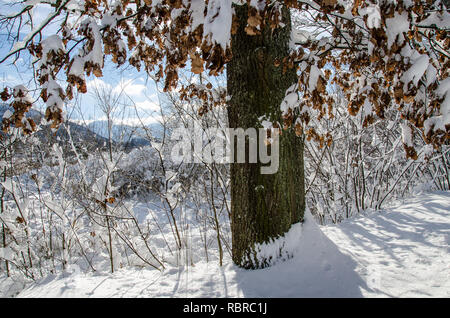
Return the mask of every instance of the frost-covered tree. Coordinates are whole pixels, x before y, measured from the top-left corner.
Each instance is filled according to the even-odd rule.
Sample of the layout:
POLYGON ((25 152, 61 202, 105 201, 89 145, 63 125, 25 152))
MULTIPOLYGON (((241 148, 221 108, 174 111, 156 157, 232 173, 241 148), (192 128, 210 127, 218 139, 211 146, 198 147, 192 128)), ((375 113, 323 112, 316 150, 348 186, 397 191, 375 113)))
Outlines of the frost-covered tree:
MULTIPOLYGON (((437 148, 448 142, 450 126, 450 93, 449 62, 450 50, 448 1, 418 0, 288 0, 284 1, 264 0, 137 0, 133 1, 85 0, 16 1, 17 12, 0 18, 3 28, 7 29, 13 44, 9 53, 0 59, 0 63, 16 58, 25 49, 35 57, 36 77, 41 89, 40 97, 47 105, 46 118, 56 129, 63 119, 62 108, 65 101, 72 98, 76 89, 83 94, 87 91, 86 76, 102 77, 106 54, 118 65, 126 63, 152 74, 164 82, 165 90, 178 89, 183 99, 195 96, 210 101, 209 92, 179 81, 179 70, 186 68, 195 74, 207 72, 213 77, 227 70, 229 123, 231 127, 259 127, 263 118, 267 128, 283 127, 280 146, 280 168, 277 174, 264 176, 259 173, 258 164, 234 164, 232 168, 232 210, 233 258, 235 263, 246 268, 264 267, 270 260, 257 258, 255 246, 284 234, 291 224, 303 220, 304 201, 302 139, 294 136, 305 136, 323 145, 332 143, 333 131, 316 131, 312 120, 331 118, 336 97, 327 89, 332 85, 341 87, 350 115, 362 115, 366 126, 377 120, 384 120, 387 109, 397 109, 402 118, 403 142, 407 157, 417 158, 413 133, 418 130, 426 142, 437 148), (48 18, 33 24, 33 10, 38 6, 50 7, 48 18), (313 23, 293 30, 291 20, 293 13, 313 23), (43 36, 45 28, 52 24, 60 26, 56 34, 43 36), (24 30, 28 31, 25 37, 20 36, 24 30)), ((35 129, 35 123, 24 115, 33 104, 25 85, 3 90, 2 100, 10 100, 15 112, 3 120, 3 128, 18 127, 28 134, 35 129)), ((208 106, 199 111, 208 112, 208 106)))

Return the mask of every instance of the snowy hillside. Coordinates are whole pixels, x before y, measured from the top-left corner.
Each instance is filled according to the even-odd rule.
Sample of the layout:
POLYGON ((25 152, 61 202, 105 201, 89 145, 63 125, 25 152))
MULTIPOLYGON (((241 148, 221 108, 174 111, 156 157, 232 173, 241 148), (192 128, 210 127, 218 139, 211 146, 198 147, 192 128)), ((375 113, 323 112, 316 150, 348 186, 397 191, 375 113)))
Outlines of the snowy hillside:
MULTIPOLYGON (((18 297, 450 297, 450 192, 435 192, 416 196, 383 211, 374 211, 345 221, 337 225, 317 226, 309 213, 303 226, 294 226, 287 236, 287 244, 293 247, 293 258, 262 270, 246 271, 233 265, 228 256, 223 267, 219 267, 217 263, 201 261, 187 268, 168 267, 162 272, 149 269, 122 269, 113 274, 83 274, 75 270, 70 273, 49 277, 40 281, 21 292, 18 297)), ((14 288, 10 282, 3 280, 1 289, 4 295, 8 293, 7 287, 14 288)))

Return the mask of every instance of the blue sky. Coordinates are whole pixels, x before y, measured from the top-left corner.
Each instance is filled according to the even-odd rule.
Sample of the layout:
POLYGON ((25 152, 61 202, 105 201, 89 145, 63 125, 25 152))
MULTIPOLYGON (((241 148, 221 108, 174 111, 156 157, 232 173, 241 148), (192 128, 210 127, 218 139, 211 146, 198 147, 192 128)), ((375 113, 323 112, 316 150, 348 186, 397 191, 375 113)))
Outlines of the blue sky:
MULTIPOLYGON (((99 78, 92 76, 87 78, 88 94, 80 94, 80 98, 75 105, 72 102, 67 105, 66 113, 72 119, 79 119, 83 118, 86 120, 101 119, 102 115, 96 104, 97 103, 92 93, 94 87, 104 87, 111 90, 116 94, 122 94, 122 99, 125 109, 124 113, 128 123, 132 123, 136 122, 136 108, 140 117, 144 118, 144 122, 149 124, 156 121, 159 116, 159 104, 156 86, 152 80, 147 80, 146 74, 137 72, 134 68, 125 66, 117 69, 117 67, 106 58, 103 73, 103 77, 99 78)), ((11 87, 22 84, 30 88, 36 87, 33 81, 33 72, 30 66, 30 55, 25 50, 13 65, 14 58, 12 57, 0 65, 0 89, 6 86, 11 87)), ((6 31, 4 28, 0 30, 0 60, 10 51, 12 42, 7 42, 6 31)), ((45 19, 49 11, 48 7, 44 6, 39 6, 33 13, 36 25, 41 20, 45 19)), ((20 7, 9 7, 9 0, 0 0, 0 13, 5 14, 17 11, 20 7)), ((48 27, 44 34, 44 38, 56 32, 58 25, 54 24, 48 27)), ((41 110, 45 107, 40 99, 34 107, 41 110)), ((25 37, 29 29, 25 28, 23 33, 20 33, 21 37, 25 37)), ((39 91, 35 91, 31 94, 38 100, 39 91)), ((116 120, 120 121, 123 118, 123 114, 116 120)), ((61 86, 65 87, 63 81, 61 86)))

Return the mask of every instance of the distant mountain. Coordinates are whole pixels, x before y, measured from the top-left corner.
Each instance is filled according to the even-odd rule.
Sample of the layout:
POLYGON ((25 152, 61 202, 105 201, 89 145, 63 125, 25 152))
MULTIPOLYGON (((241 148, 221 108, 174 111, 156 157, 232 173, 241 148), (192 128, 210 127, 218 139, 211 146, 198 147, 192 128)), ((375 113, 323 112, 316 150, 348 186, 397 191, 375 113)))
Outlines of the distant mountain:
MULTIPOLYGON (((163 134, 163 128, 161 124, 157 123, 146 125, 145 129, 141 127, 135 127, 130 125, 124 124, 114 124, 111 129, 112 133, 112 138, 114 142, 123 144, 127 149, 132 148, 150 145, 149 137, 158 140, 162 138, 163 134), (147 133, 145 130, 147 128, 147 133), (148 132, 150 136, 147 135, 148 132)), ((87 126, 90 130, 103 137, 108 138, 108 122, 105 120, 96 120, 90 122, 87 126)))
MULTIPOLYGON (((86 127, 66 120, 55 133, 50 128, 48 124, 43 126, 33 135, 40 142, 36 143, 19 140, 14 140, 10 145, 12 151, 8 154, 14 158, 14 167, 6 171, 10 175, 21 174, 34 168, 38 168, 44 164, 53 164, 53 145, 57 144, 62 147, 64 157, 69 162, 74 162, 75 156, 72 145, 72 143, 79 155, 85 157, 89 154, 99 149, 107 149, 108 141, 107 139, 93 132, 86 127), (68 132, 70 131, 71 140, 68 132)), ((43 117, 42 113, 32 109, 25 115, 29 118, 33 119, 36 123, 40 123, 43 117)), ((7 110, 13 111, 7 104, 0 104, 0 121, 7 110)), ((10 141, 5 133, 0 132, 3 141, 10 141)), ((9 142, 3 142, 5 146, 9 142)))
MULTIPOLYGON (((88 147, 88 149, 99 148, 104 147, 105 143, 107 143, 107 139, 100 135, 95 133, 85 126, 79 125, 70 121, 67 121, 57 130, 56 134, 52 132, 48 125, 45 125, 35 134, 43 144, 54 144, 55 142, 62 143, 66 143, 69 139, 68 129, 70 131, 72 139, 75 145, 84 145, 88 147)), ((43 114, 36 110, 32 109, 25 115, 29 118, 33 119, 36 123, 40 123, 43 117, 43 114)), ((2 103, 4 104, 0 104, 0 119, 2 119, 4 114, 7 110, 14 111, 9 105, 2 103)))
MULTIPOLYGON (((13 112, 13 108, 8 105, 9 104, 4 103, 0 103, 0 119, 2 119, 6 111, 9 110, 12 112, 13 112)), ((31 110, 26 115, 34 119, 35 118, 42 117, 42 115, 40 112, 33 109, 29 109, 31 110)))
MULTIPOLYGON (((78 153, 84 157, 98 150, 108 150, 108 127, 107 122, 103 120, 99 120, 91 122, 87 125, 83 125, 67 119, 56 132, 52 131, 48 125, 43 125, 33 136, 37 137, 39 141, 37 144, 19 141, 15 141, 12 146, 14 151, 10 154, 15 158, 15 170, 7 173, 12 174, 20 174, 33 168, 37 168, 45 164, 52 164, 52 157, 54 156, 52 148, 55 143, 62 147, 65 158, 70 162, 76 159, 72 144, 68 141, 72 141, 78 153)), ((120 148, 128 152, 135 148, 150 145, 150 141, 144 129, 134 127, 124 124, 122 125, 113 125, 112 129, 114 149, 120 148)), ((152 138, 158 140, 162 138, 163 132, 163 127, 159 124, 152 124, 146 127, 152 138)), ((41 123, 44 114, 36 110, 32 109, 25 115, 29 118, 31 118, 37 123, 41 123)), ((9 105, 0 102, 0 121, 7 110, 14 111, 9 105)), ((0 135, 6 138, 6 134, 0 131, 0 135)))
MULTIPOLYGON (((69 139, 68 130, 70 131, 74 144, 78 146, 82 145, 89 150, 106 147, 108 143, 108 124, 106 120, 97 120, 91 121, 87 124, 83 124, 68 120, 59 128, 55 135, 50 128, 45 126, 35 134, 44 144, 53 144, 57 142, 64 145, 69 139)), ((147 133, 142 127, 135 127, 125 124, 114 124, 112 127, 112 139, 115 146, 122 145, 126 150, 130 150, 139 147, 150 145, 149 137, 147 131, 151 136, 151 138, 158 140, 162 139, 163 133, 163 128, 161 124, 157 123, 146 125, 147 133)), ((43 117, 42 113, 32 108, 26 115, 37 123, 40 123, 43 117)), ((0 121, 3 117, 4 113, 8 110, 13 111, 9 105, 0 102, 0 121)))

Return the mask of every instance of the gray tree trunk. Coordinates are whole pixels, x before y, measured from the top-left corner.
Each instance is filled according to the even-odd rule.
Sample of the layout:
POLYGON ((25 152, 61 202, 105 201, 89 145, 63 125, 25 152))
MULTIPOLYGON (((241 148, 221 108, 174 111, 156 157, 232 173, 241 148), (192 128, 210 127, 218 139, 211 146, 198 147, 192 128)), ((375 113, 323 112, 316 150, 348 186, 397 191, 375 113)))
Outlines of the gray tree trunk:
MULTIPOLYGON (((296 136, 293 129, 283 130, 280 140, 280 164, 277 174, 265 175, 260 173, 261 163, 231 164, 231 205, 232 253, 233 260, 238 266, 250 269, 261 268, 270 265, 271 260, 259 258, 255 250, 255 244, 268 242, 272 239, 280 237, 289 230, 292 224, 303 221, 305 204, 304 185, 303 145, 302 138, 296 136)), ((291 26, 289 9, 283 9, 283 20, 285 27, 272 30, 268 27, 263 28, 261 35, 249 36, 244 29, 247 24, 247 5, 234 7, 239 21, 239 30, 232 37, 232 60, 227 67, 227 81, 228 93, 231 97, 228 107, 229 124, 231 128, 261 128, 258 118, 265 115, 272 120, 282 122, 281 117, 280 106, 287 89, 297 80, 296 71, 288 68, 283 74, 283 65, 276 67, 274 63, 276 59, 281 61, 288 56, 291 26)))

